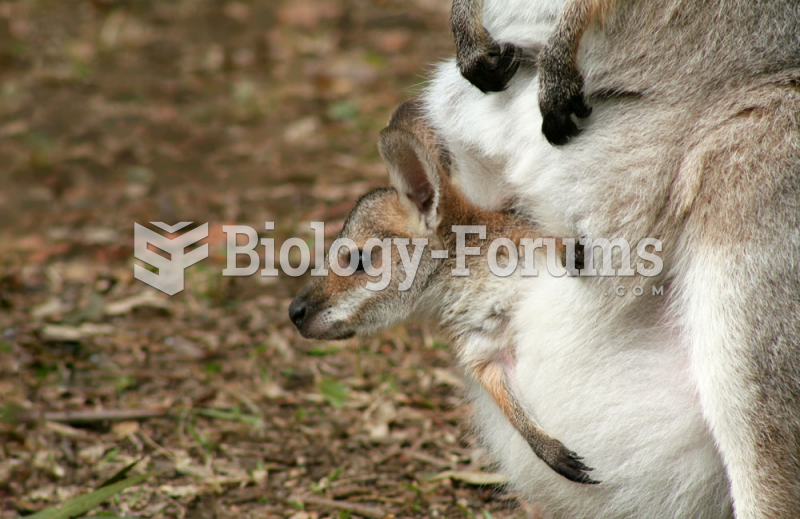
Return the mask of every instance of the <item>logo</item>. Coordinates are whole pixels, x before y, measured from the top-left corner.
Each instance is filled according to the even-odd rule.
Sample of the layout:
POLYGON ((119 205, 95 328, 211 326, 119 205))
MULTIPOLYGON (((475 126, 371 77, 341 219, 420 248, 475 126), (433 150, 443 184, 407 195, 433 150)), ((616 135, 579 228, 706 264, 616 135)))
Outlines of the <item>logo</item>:
MULTIPOLYGON (((134 257, 156 268, 158 272, 153 272, 139 265, 134 265, 134 277, 139 280, 171 296, 184 290, 184 270, 188 267, 203 260, 209 256, 207 243, 185 254, 185 249, 194 243, 208 237, 208 223, 175 238, 170 239, 134 222, 134 257), (157 248, 170 255, 168 259, 149 249, 149 245, 157 248)), ((162 222, 149 222, 153 225, 172 234, 188 226, 193 222, 180 222, 172 226, 166 224, 162 222)))
MULTIPOLYGON (((488 269, 497 277, 538 277, 540 268, 544 268, 550 277, 632 277, 637 275, 647 278, 658 276, 663 272, 663 261, 659 254, 663 247, 661 240, 643 237, 634 247, 625 238, 569 238, 525 237, 516 242, 506 237, 494 238, 488 248, 468 245, 487 241, 487 228, 480 225, 453 225, 452 230, 456 237, 454 248, 441 250, 432 249, 427 253, 430 260, 450 260, 451 276, 470 276, 467 257, 476 256, 469 264, 488 260, 488 269), (470 233, 478 236, 467 239, 470 233)), ((325 222, 311 222, 314 266, 311 277, 329 276, 329 270, 339 277, 347 277, 362 271, 370 276, 364 287, 371 291, 381 291, 390 286, 393 273, 401 272, 405 278, 396 288, 402 292, 410 288, 423 258, 423 251, 429 246, 427 238, 369 238, 359 244, 349 237, 340 235, 325 253, 325 222), (390 261, 395 250, 401 262, 390 261)), ((262 264, 261 277, 277 277, 281 272, 293 277, 303 276, 311 265, 312 255, 307 238, 293 237, 284 240, 277 255, 275 237, 260 237, 254 228, 243 225, 221 225, 225 238, 226 266, 220 274, 224 277, 245 277, 254 275, 262 264), (240 243, 239 237, 247 237, 247 244, 240 243), (263 247, 263 254, 256 250, 259 244, 263 247), (248 258, 248 266, 238 260, 248 258), (276 267, 276 259, 280 260, 280 272, 276 267), (290 262, 294 248, 298 252, 290 262)), ((209 236, 209 223, 204 224, 172 240, 136 223, 134 256, 155 269, 134 265, 135 278, 171 296, 184 290, 184 269, 209 257, 209 243, 204 244, 185 254, 187 247, 209 236)), ((149 222, 172 235, 192 222, 182 222, 169 226, 160 222, 149 222)), ((275 231, 275 222, 265 222, 265 232, 275 231)), ((641 296, 645 290, 640 286, 633 289, 634 296, 641 296)), ((615 295, 625 296, 625 286, 619 285, 615 295)))

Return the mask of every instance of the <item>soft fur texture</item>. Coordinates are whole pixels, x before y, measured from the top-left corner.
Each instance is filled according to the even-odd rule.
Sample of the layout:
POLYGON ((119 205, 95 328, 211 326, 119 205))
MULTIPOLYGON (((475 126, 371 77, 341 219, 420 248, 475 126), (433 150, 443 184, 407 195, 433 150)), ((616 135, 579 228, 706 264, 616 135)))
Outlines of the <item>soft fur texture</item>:
MULTIPOLYGON (((788 2, 737 0, 720 5, 673 0, 664 3, 622 2, 603 27, 588 30, 578 56, 588 101, 595 108, 580 134, 566 147, 554 148, 542 137, 535 67, 522 65, 505 92, 485 96, 465 80, 452 62, 440 64, 425 97, 427 115, 450 150, 461 187, 473 202, 496 209, 516 198, 517 206, 552 235, 639 239, 652 236, 664 242, 665 275, 645 283, 643 297, 631 296, 632 279, 573 279, 568 289, 542 282, 524 296, 527 302, 514 323, 518 332, 518 380, 530 409, 543 427, 590 460, 603 484, 586 489, 561 481, 533 457, 484 394, 476 393, 476 419, 483 437, 518 491, 556 517, 723 517, 729 515, 727 484, 714 439, 726 466, 738 517, 800 517, 800 273, 796 267, 800 251, 800 11, 788 2), (651 285, 664 286, 664 296, 651 296, 651 285), (627 287, 624 298, 612 294, 616 285, 627 287)), ((542 28, 561 2, 486 1, 484 23, 495 40, 521 46, 543 45, 547 34, 542 28)))
MULTIPOLYGON (((368 290, 367 280, 380 274, 364 266, 350 276, 326 276, 313 278, 290 305, 289 316, 305 337, 333 339, 367 334, 410 320, 424 320, 437 324, 448 337, 465 370, 493 400, 507 420, 525 440, 531 451, 554 471, 573 483, 596 484, 582 458, 539 426, 519 397, 519 385, 515 377, 516 343, 514 328, 509 326, 519 306, 518 290, 538 281, 533 271, 522 272, 527 268, 564 272, 563 261, 574 252, 567 252, 561 240, 539 236, 535 224, 512 213, 481 210, 470 203, 449 181, 447 155, 419 114, 417 101, 403 103, 395 112, 389 126, 380 133, 379 150, 388 167, 392 189, 378 189, 362 197, 348 217, 339 238, 351 240, 359 250, 342 253, 346 257, 374 258, 392 271, 394 283, 389 279, 383 290, 368 290), (398 242, 426 240, 435 247, 421 254, 416 276, 411 273, 398 242), (386 240, 388 248, 379 255, 365 250, 370 239, 378 236, 386 240), (434 259, 433 249, 446 252, 445 258, 434 259), (400 288, 399 278, 409 282, 408 292, 400 288), (471 230, 460 235, 457 226, 473 226, 471 230), (504 275, 496 275, 491 267, 502 268, 504 275), (459 251, 462 246, 469 247, 462 258, 459 251), (468 269, 461 275, 454 274, 461 269, 468 269)), ((327 267, 333 266, 339 252, 332 247, 327 267)))
MULTIPOLYGON (((517 491, 555 517, 705 517, 728 517, 731 513, 724 470, 705 425, 689 371, 689 353, 677 330, 667 322, 668 316, 653 311, 652 290, 635 300, 629 288, 624 299, 612 294, 618 280, 560 279, 541 277, 536 284, 526 284, 525 303, 516 312, 513 323, 518 335, 516 380, 531 413, 545 429, 581 454, 596 470, 592 475, 604 483, 587 489, 559 478, 534 456, 487 395, 476 389, 476 424, 482 437, 517 491)), ((513 186, 514 173, 555 193, 580 179, 584 164, 577 163, 574 168, 559 168, 559 155, 566 153, 549 145, 540 132, 537 107, 537 87, 530 70, 522 69, 506 94, 485 97, 462 78, 453 62, 441 65, 426 97, 431 118, 449 147, 459 185, 474 202, 496 209, 508 202, 507 195, 532 186, 513 186)), ((556 234, 575 235, 575 228, 561 224, 565 212, 579 213, 588 206, 555 197, 542 199, 524 198, 520 205, 556 234)), ((592 162, 584 150, 586 164, 592 162)))

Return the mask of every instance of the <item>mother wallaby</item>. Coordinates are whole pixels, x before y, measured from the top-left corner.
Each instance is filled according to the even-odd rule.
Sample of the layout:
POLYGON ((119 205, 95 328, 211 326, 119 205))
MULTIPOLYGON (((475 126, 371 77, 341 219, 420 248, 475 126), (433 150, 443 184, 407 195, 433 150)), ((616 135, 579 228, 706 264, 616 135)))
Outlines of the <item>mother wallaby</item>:
MULTIPOLYGON (((572 38, 568 17, 557 24, 573 41, 561 58, 553 41, 546 51, 544 85, 567 85, 568 100, 552 89, 541 101, 548 116, 589 112, 580 104, 572 106, 576 76, 550 83, 560 72, 552 63, 570 65, 574 53, 585 98, 594 110, 567 147, 551 147, 541 134, 540 92, 535 67, 499 61, 503 92, 485 95, 464 79, 454 61, 440 66, 426 96, 427 115, 452 152, 463 190, 474 202, 497 208, 513 195, 523 200, 518 207, 539 223, 547 234, 627 239, 630 244, 648 236, 662 241, 665 266, 664 276, 644 281, 642 298, 630 295, 637 280, 622 277, 580 279, 573 294, 529 295, 529 321, 516 323, 522 335, 529 329, 542 344, 573 344, 580 337, 582 350, 536 350, 527 360, 529 373, 539 373, 526 384, 527 401, 543 425, 581 452, 586 448, 559 430, 563 409, 552 405, 553 397, 568 395, 570 403, 584 395, 597 405, 589 380, 608 366, 591 365, 590 351, 685 351, 687 380, 696 387, 698 402, 724 462, 738 518, 800 518, 800 211, 800 8, 795 0, 701 2, 685 0, 596 2, 569 0, 566 13, 580 13, 580 4, 602 4, 602 24, 579 17, 581 37, 572 38), (664 296, 653 295, 652 288, 664 286, 664 296)), ((541 49, 542 25, 553 21, 559 1, 485 0, 481 20, 502 55, 510 48, 541 49)), ((552 495, 538 486, 537 476, 517 470, 516 454, 491 433, 485 438, 524 494, 563 510, 569 494, 552 495)), ((500 428, 490 402, 482 400, 477 412, 484 432, 500 428)), ((552 140, 574 131, 562 117, 552 140)), ((632 441, 658 437, 659 431, 644 427, 632 441)), ((626 465, 624 455, 611 461, 626 465)), ((628 399, 640 398, 632 387, 628 399)), ((656 385, 676 382, 658 379, 656 385)))

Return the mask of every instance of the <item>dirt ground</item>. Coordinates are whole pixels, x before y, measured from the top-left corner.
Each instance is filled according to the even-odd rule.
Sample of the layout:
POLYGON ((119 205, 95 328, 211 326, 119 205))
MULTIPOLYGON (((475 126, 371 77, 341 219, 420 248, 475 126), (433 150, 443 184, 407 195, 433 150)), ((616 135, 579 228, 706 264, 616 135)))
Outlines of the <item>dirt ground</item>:
POLYGON ((447 24, 450 0, 281 0, 251 1, 171 0, 0 0, 0 518, 16 518, 90 491, 127 464, 140 459, 133 472, 158 472, 144 483, 121 493, 89 515, 166 518, 525 517, 513 496, 506 493, 470 431, 468 409, 459 396, 463 384, 447 346, 424 326, 399 329, 372 339, 328 343, 302 340, 287 320, 287 306, 305 278, 222 278, 225 262, 223 224, 249 225, 279 244, 290 235, 314 241, 309 221, 325 221, 327 239, 333 239, 357 196, 387 180, 374 144, 393 107, 419 90, 430 64, 454 52, 447 24), (168 298, 133 278, 133 223, 209 222, 209 259, 186 270, 186 290, 168 298), (276 222, 275 232, 263 231, 268 221, 276 222))

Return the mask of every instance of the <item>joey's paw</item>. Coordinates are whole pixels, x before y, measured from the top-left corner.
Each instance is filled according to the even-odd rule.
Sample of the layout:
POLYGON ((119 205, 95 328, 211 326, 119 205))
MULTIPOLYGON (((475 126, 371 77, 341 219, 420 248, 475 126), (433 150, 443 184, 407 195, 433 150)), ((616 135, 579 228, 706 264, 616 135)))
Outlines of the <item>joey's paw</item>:
POLYGON ((519 67, 519 49, 512 45, 501 45, 490 39, 488 45, 477 49, 463 59, 459 59, 458 63, 462 76, 484 93, 503 91, 519 67))
POLYGON ((562 445, 555 460, 545 460, 548 465, 557 473, 572 481, 584 484, 599 484, 600 482, 591 478, 588 473, 595 469, 587 466, 582 462, 583 458, 579 456, 562 445))
POLYGON ((586 103, 583 93, 583 80, 578 72, 562 66, 549 65, 549 60, 545 59, 540 64, 540 81, 539 104, 543 119, 542 131, 549 142, 555 145, 563 145, 579 133, 579 129, 571 117, 572 113, 581 119, 589 116, 592 110, 586 103))

